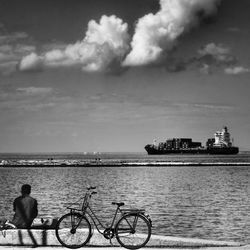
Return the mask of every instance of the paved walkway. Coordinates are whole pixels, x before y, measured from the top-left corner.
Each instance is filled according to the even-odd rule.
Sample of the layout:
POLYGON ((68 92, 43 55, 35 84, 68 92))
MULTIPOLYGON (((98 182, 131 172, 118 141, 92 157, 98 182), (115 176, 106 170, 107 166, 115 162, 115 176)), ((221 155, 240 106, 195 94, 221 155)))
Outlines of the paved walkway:
MULTIPOLYGON (((67 248, 61 246, 57 239, 55 235, 55 230, 46 230, 36 229, 28 230, 24 229, 20 230, 13 229, 11 230, 7 230, 0 234, 0 250, 22 250, 34 248, 38 248, 40 250, 47 250, 51 249, 62 250, 66 250, 67 248)), ((209 240, 166 236, 152 235, 151 238, 146 247, 142 248, 143 249, 151 250, 164 249, 175 249, 173 250, 183 249, 187 250, 191 249, 214 250, 218 249, 225 250, 250 250, 250 245, 245 245, 241 243, 235 242, 229 242, 209 240)), ((119 249, 120 250, 125 248, 119 247, 118 243, 115 239, 111 242, 115 245, 111 246, 109 241, 108 241, 101 235, 97 233, 94 233, 89 243, 86 247, 80 248, 81 250, 85 249, 94 250, 106 249, 113 250, 119 249)), ((137 238, 143 237, 143 235, 137 235, 137 238)))
MULTIPOLYGON (((242 250, 250 250, 250 245, 245 245, 247 246, 240 246, 242 247, 236 246, 238 247, 189 247, 181 248, 171 247, 173 248, 167 247, 163 247, 158 248, 156 247, 152 248, 144 247, 146 248, 141 248, 141 250, 160 250, 164 249, 181 250, 192 250, 190 249, 197 250, 242 250)), ((35 247, 20 246, 0 246, 0 250, 30 250, 35 247)), ((116 247, 84 247, 79 249, 84 250, 100 250, 104 249, 113 250, 119 250, 124 249, 126 248, 116 247)), ((49 247, 36 247, 39 250, 51 250, 49 249, 58 250, 67 250, 67 248, 63 247, 53 247, 47 246, 49 247)))

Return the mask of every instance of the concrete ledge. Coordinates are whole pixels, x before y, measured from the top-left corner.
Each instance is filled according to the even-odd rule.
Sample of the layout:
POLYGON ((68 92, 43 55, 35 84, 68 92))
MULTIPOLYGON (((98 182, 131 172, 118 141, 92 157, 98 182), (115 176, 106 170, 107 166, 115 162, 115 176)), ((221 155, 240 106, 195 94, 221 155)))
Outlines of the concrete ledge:
POLYGON ((148 245, 150 246, 165 247, 237 247, 242 246, 245 244, 234 242, 223 241, 207 240, 203 239, 187 238, 180 237, 166 236, 152 235, 150 241, 148 245))
POLYGON ((11 167, 40 167, 38 168, 45 167, 126 167, 157 166, 170 166, 174 167, 181 166, 250 166, 250 162, 200 162, 176 161, 171 161, 155 160, 147 159, 143 161, 120 160, 98 159, 94 160, 94 159, 86 160, 4 160, 0 161, 0 167, 6 168, 11 167))
MULTIPOLYGON (((29 230, 23 229, 8 229, 8 230, 0 232, 0 246, 61 246, 57 239, 55 235, 55 230, 51 230, 33 229, 29 230)), ((147 245, 149 247, 238 247, 244 245, 240 243, 231 242, 217 241, 196 239, 184 238, 168 236, 164 236, 152 235, 150 240, 147 245)), ((100 234, 95 230, 88 245, 97 246, 110 246, 110 241, 106 239, 100 234)), ((111 243, 115 246, 119 246, 119 245, 115 238, 113 238, 111 243)))

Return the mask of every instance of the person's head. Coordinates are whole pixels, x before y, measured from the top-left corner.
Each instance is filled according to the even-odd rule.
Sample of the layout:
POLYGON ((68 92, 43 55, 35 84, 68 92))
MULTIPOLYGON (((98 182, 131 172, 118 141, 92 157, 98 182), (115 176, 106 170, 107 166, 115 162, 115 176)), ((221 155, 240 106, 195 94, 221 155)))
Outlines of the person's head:
POLYGON ((28 184, 24 184, 23 186, 22 184, 21 191, 22 195, 29 195, 31 192, 31 186, 28 184))

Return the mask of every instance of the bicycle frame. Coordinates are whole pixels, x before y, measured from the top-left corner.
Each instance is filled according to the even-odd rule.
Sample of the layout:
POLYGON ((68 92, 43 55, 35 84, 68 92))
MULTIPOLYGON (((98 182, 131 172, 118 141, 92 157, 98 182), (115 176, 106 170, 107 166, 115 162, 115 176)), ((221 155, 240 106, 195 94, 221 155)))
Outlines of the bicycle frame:
POLYGON ((122 214, 122 210, 121 210, 118 205, 113 216, 111 223, 108 227, 104 226, 104 225, 98 217, 95 212, 88 203, 88 206, 86 207, 84 212, 83 213, 83 217, 86 214, 91 219, 95 226, 97 230, 100 234, 104 234, 101 230, 101 229, 105 230, 106 229, 114 229, 115 222, 117 217, 118 213, 122 214))
POLYGON ((85 196, 75 203, 71 204, 71 207, 67 207, 71 212, 62 216, 59 220, 56 226, 56 237, 63 246, 70 248, 77 248, 85 245, 88 243, 94 232, 94 228, 107 239, 109 239, 111 244, 112 244, 111 240, 115 237, 120 245, 129 249, 137 249, 146 245, 150 238, 151 234, 152 223, 150 217, 145 212, 145 210, 139 209, 124 209, 120 208, 125 204, 123 202, 117 203, 112 201, 112 204, 117 206, 109 223, 104 223, 100 220, 95 211, 95 206, 92 208, 90 200, 92 195, 97 193, 91 190, 96 188, 91 186, 86 193, 85 196), (75 237, 70 237, 76 234, 80 236, 81 232, 84 232, 82 239, 75 237), (66 231, 61 231, 60 229, 64 229, 65 227, 66 231), (137 240, 136 235, 140 235, 137 240), (83 202, 79 203, 83 198, 83 202), (78 206, 82 203, 81 207, 78 206), (71 221, 69 225, 69 220, 71 221), (65 232, 67 236, 65 237, 65 232))
MULTIPOLYGON (((116 209, 113 217, 110 226, 107 227, 103 225, 103 224, 98 217, 94 211, 89 204, 89 201, 87 205, 83 210, 73 208, 69 208, 71 211, 72 215, 73 215, 75 211, 80 212, 82 213, 82 217, 86 215, 91 219, 94 224, 95 227, 99 233, 103 235, 105 233, 100 230, 103 229, 103 230, 110 229, 115 229, 115 223, 118 213, 120 213, 122 217, 123 215, 132 213, 133 214, 140 214, 147 218, 151 223, 151 221, 149 217, 144 214, 145 210, 141 210, 137 209, 136 210, 130 209, 122 210, 118 205, 116 209)), ((138 218, 136 216, 134 223, 133 221, 133 225, 131 225, 129 221, 126 220, 128 224, 129 228, 126 230, 134 230, 137 224, 137 220, 138 218)), ((81 219, 76 225, 72 223, 73 229, 76 229, 79 225, 81 223, 81 219)))
MULTIPOLYGON (((116 203, 112 204, 114 205, 116 204, 117 206, 110 226, 106 227, 100 220, 93 209, 92 209, 90 205, 90 201, 92 196, 92 194, 96 194, 96 192, 90 192, 90 190, 95 188, 90 188, 86 194, 85 194, 83 202, 81 209, 77 209, 69 207, 67 208, 71 210, 72 215, 75 211, 80 212, 82 217, 86 216, 86 215, 91 219, 94 224, 95 227, 100 234, 104 235, 105 231, 105 230, 109 229, 114 230, 116 225, 115 223, 118 213, 120 213, 121 217, 127 214, 140 214, 144 216, 150 223, 152 227, 152 223, 150 217, 147 215, 145 215, 145 210, 139 209, 122 209, 119 207, 121 206, 116 203)), ((132 226, 130 223, 126 218, 129 228, 126 230, 132 230, 133 232, 136 227, 138 218, 136 216, 132 226)), ((72 222, 73 229, 72 227, 73 230, 77 229, 77 228, 81 222, 81 220, 80 219, 76 226, 72 222)))

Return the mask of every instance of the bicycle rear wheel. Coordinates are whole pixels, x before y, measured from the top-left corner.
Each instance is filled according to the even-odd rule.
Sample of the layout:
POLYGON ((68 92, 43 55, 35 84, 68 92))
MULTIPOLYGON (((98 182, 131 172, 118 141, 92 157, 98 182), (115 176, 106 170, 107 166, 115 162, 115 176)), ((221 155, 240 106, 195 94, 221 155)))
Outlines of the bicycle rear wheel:
POLYGON ((85 245, 90 240, 91 236, 91 226, 87 218, 78 213, 68 213, 61 217, 58 222, 56 226, 56 236, 59 242, 64 246, 68 248, 74 249, 79 248, 85 245))
POLYGON ((122 246, 129 249, 138 249, 146 245, 150 238, 151 234, 151 225, 149 221, 143 215, 139 214, 127 214, 122 217, 118 222, 115 229, 116 236, 117 240, 121 246, 122 246))

